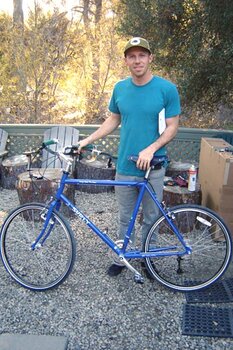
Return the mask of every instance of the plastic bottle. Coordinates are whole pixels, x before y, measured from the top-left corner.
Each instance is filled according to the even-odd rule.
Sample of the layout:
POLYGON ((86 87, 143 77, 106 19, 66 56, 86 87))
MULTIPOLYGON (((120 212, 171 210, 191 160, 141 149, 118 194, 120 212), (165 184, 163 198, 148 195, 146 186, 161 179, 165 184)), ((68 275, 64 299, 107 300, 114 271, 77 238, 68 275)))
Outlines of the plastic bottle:
POLYGON ((191 191, 195 191, 196 189, 196 185, 197 173, 196 169, 194 165, 191 165, 190 169, 189 170, 188 190, 191 191))

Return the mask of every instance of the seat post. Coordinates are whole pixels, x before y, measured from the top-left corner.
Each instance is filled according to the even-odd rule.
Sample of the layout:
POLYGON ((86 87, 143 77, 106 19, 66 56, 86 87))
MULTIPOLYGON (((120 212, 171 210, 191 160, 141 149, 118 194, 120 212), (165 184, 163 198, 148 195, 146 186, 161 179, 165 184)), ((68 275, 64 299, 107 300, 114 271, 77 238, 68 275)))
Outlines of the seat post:
POLYGON ((147 170, 145 174, 144 179, 148 180, 149 178, 150 173, 153 167, 154 166, 150 166, 147 170))

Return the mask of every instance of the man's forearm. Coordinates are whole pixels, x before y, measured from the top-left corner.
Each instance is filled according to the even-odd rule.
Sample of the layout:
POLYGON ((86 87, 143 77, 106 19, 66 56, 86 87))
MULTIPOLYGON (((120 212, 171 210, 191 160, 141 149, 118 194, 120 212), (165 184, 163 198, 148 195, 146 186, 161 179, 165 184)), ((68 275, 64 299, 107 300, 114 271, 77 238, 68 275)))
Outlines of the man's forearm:
POLYGON ((165 130, 161 136, 154 142, 140 152, 139 153, 139 157, 137 163, 137 167, 140 169, 145 170, 149 168, 150 162, 153 157, 154 153, 171 141, 175 136, 177 132, 178 128, 179 118, 178 116, 172 118, 167 122, 167 126, 165 130))
POLYGON ((153 150, 153 154, 154 153, 162 147, 169 143, 176 135, 178 130, 179 118, 180 117, 174 117, 172 123, 168 124, 162 135, 153 143, 148 147, 153 150))
POLYGON ((177 128, 175 128, 171 126, 171 127, 166 128, 163 134, 155 141, 154 146, 155 150, 153 151, 155 152, 167 144, 176 136, 177 132, 177 128))
POLYGON ((104 122, 96 131, 80 142, 81 147, 82 147, 88 144, 92 143, 97 140, 106 136, 116 129, 120 124, 120 116, 115 114, 113 114, 104 121, 104 122))

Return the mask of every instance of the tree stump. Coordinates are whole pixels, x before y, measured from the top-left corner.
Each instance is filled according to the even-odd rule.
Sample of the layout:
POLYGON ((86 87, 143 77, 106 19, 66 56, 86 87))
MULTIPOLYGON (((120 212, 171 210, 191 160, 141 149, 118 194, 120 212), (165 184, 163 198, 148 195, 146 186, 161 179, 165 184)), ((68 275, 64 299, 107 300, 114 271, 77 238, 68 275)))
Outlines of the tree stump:
POLYGON ((195 161, 189 161, 185 162, 177 161, 171 161, 168 166, 166 170, 166 176, 170 177, 174 177, 181 174, 186 173, 188 174, 188 172, 192 164, 195 165, 196 169, 198 169, 198 163, 195 161))
POLYGON ((166 203, 169 206, 173 206, 181 204, 201 204, 201 192, 199 189, 195 191, 191 192, 185 187, 175 186, 164 186, 163 195, 163 199, 166 203))
MULTIPOLYGON (((108 180, 112 180, 115 178, 115 174, 116 172, 115 167, 108 168, 107 165, 107 159, 106 161, 92 160, 83 159, 78 163, 77 168, 77 173, 76 178, 79 179, 108 180)), ((114 190, 114 186, 89 185, 88 184, 86 185, 77 185, 77 190, 83 192, 94 193, 109 192, 114 190)))
POLYGON ((17 178, 17 176, 21 173, 26 171, 28 163, 27 158, 25 155, 17 155, 4 159, 0 165, 1 181, 1 183, 2 187, 8 189, 15 189, 15 185, 17 178))
MULTIPOLYGON (((163 192, 163 200, 164 200, 167 207, 171 207, 182 204, 201 204, 201 190, 199 189, 195 190, 197 191, 189 192, 187 188, 178 186, 165 186, 163 192)), ((183 233, 187 231, 186 220, 185 213, 182 220, 182 215, 179 216, 179 227, 183 233)), ((189 224, 191 225, 192 224, 192 220, 194 224, 195 218, 195 213, 192 219, 190 214, 190 219, 189 224)))
MULTIPOLYGON (((49 168, 42 172, 44 177, 45 178, 41 179, 30 178, 28 172, 24 172, 18 176, 18 180, 16 183, 16 187, 19 199, 20 204, 24 204, 32 202, 39 202, 45 204, 55 193, 59 185, 61 176, 61 170, 49 168)), ((75 193, 73 185, 66 185, 63 194, 73 202, 74 204, 75 200, 75 193)), ((70 210, 62 203, 61 209, 60 209, 63 214, 69 217, 73 212, 70 210)), ((33 169, 33 174, 39 176, 41 173, 41 169, 33 169)))

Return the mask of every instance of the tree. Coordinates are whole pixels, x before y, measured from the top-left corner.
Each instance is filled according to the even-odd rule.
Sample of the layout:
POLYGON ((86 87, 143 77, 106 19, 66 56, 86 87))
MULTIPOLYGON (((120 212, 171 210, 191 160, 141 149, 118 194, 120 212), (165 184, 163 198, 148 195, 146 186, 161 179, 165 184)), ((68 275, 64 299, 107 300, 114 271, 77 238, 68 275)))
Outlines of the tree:
POLYGON ((23 0, 13 0, 13 22, 15 26, 19 27, 23 27, 24 25, 24 17, 22 5, 23 4, 23 0))
POLYGON ((75 7, 75 9, 81 16, 81 23, 77 22, 78 26, 76 30, 80 34, 82 50, 80 60, 82 63, 80 68, 81 68, 85 82, 85 95, 84 97, 86 101, 85 112, 85 122, 90 123, 101 122, 105 117, 107 108, 106 107, 106 91, 108 82, 111 81, 111 76, 113 75, 113 71, 119 69, 120 73, 119 62, 119 59, 117 63, 117 54, 119 51, 119 37, 115 30, 116 20, 111 1, 101 0, 81 0, 80 5, 75 7))
MULTIPOLYGON (((23 10, 22 6, 23 2, 22 0, 13 0, 13 21, 12 36, 12 40, 13 46, 12 44, 13 51, 12 49, 13 57, 13 62, 15 62, 16 73, 19 77, 24 69, 23 65, 22 67, 23 62, 19 62, 21 61, 17 59, 23 55, 24 47, 24 17, 23 10)), ((21 80, 20 83, 25 83, 25 82, 21 80)))
POLYGON ((42 13, 42 9, 38 6, 36 6, 34 12, 31 13, 28 23, 30 28, 27 33, 27 43, 24 57, 26 70, 25 75, 27 78, 27 90, 24 95, 27 105, 30 109, 31 123, 46 118, 47 122, 51 122, 53 121, 50 109, 55 104, 55 95, 58 83, 62 75, 65 66, 71 54, 70 50, 70 40, 67 35, 69 22, 64 13, 60 13, 55 12, 51 15, 46 16, 42 13), (51 116, 50 121, 48 118, 49 114, 51 116))
MULTIPOLYGON (((83 123, 99 123, 106 117, 108 101, 114 84, 122 76, 122 61, 118 59, 122 52, 122 43, 115 29, 116 25, 116 19, 112 3, 119 0, 91 0, 79 1, 77 6, 73 10, 73 17, 68 17, 65 12, 60 13, 59 7, 45 13, 40 5, 42 1, 34 1, 34 7, 29 13, 29 17, 25 20, 23 31, 19 31, 11 20, 5 27, 5 19, 0 19, 0 42, 1 78, 0 103, 3 108, 12 110, 7 122, 32 123, 71 122, 71 118, 65 119, 64 115, 69 118, 69 114, 76 116, 72 122, 83 123)), ((3 121, 6 122, 6 113, 3 113, 4 117, 3 121)))
POLYGON ((16 92, 14 86, 12 83, 13 78, 12 75, 12 68, 11 59, 9 53, 9 43, 11 42, 12 24, 12 18, 5 14, 1 14, 0 17, 0 122, 11 122, 8 120, 8 116, 13 98, 16 92))
MULTIPOLYGON (((102 0, 95 0, 92 2, 89 0, 83 0, 82 3, 81 10, 84 24, 84 28, 89 51, 90 55, 90 61, 91 71, 90 82, 89 86, 87 90, 86 106, 86 114, 89 115, 89 120, 95 119, 98 112, 98 107, 100 97, 99 93, 100 87, 100 41, 101 29, 100 25, 102 14, 102 9, 103 5, 102 0)), ((88 58, 88 56, 85 57, 88 58)))
MULTIPOLYGON (((7 47, 4 53, 4 58, 7 63, 9 73, 8 88, 11 92, 11 113, 15 115, 15 121, 32 123, 41 122, 53 122, 51 113, 51 108, 55 102, 55 95, 58 82, 62 75, 65 65, 69 59, 71 53, 70 40, 67 35, 69 23, 65 13, 60 13, 53 12, 52 14, 44 15, 39 5, 35 2, 35 8, 30 13, 27 24, 24 28, 23 38, 21 37, 18 28, 13 28, 8 35, 7 47)), ((7 94, 7 90, 4 86, 2 99, 7 94)))
POLYGON ((233 22, 233 3, 229 0, 220 1, 216 0, 179 0, 175 1, 169 0, 123 0, 121 6, 118 10, 121 17, 120 32, 129 35, 133 35, 144 36, 151 41, 156 61, 156 68, 168 73, 179 85, 180 91, 182 92, 183 104, 194 106, 199 101, 204 99, 205 103, 215 104, 226 103, 233 107, 233 82, 232 78, 233 48, 232 42, 233 22))

